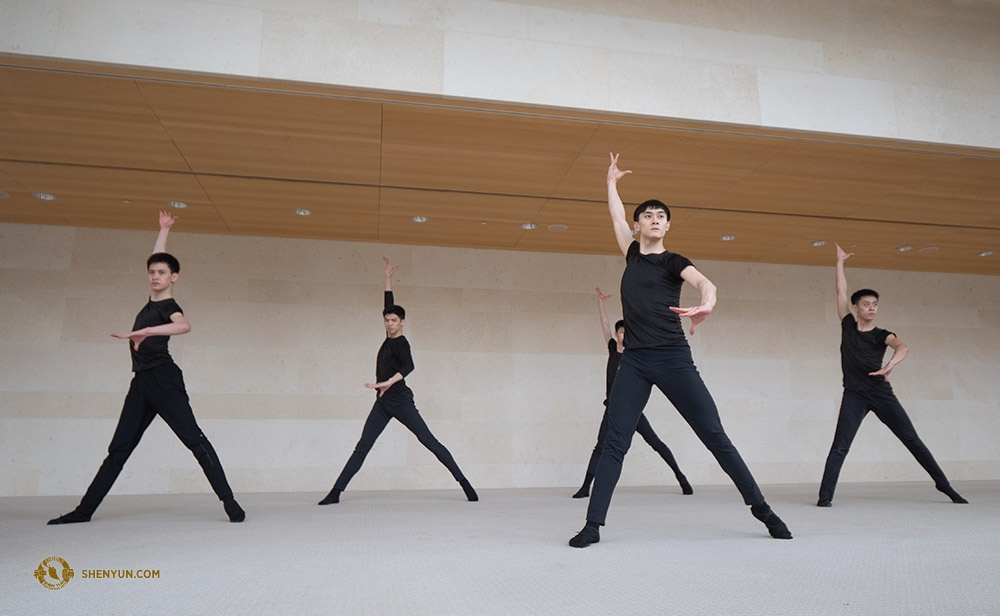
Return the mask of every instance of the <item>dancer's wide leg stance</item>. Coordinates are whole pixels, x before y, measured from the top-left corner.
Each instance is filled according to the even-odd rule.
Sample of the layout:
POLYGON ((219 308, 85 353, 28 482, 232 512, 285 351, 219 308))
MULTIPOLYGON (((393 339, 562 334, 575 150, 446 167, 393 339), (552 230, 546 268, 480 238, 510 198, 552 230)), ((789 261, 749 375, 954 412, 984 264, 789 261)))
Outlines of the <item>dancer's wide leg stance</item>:
POLYGON ((617 156, 612 155, 607 177, 609 210, 615 234, 627 262, 620 286, 625 325, 624 351, 609 399, 607 440, 599 460, 585 526, 569 543, 574 547, 585 547, 600 540, 599 527, 603 525, 613 492, 621 473, 622 463, 653 385, 663 392, 732 479, 755 518, 764 523, 772 537, 786 539, 793 538, 787 527, 770 508, 745 464, 723 429, 715 404, 695 368, 681 324, 681 317, 691 318, 691 335, 698 325, 709 316, 716 303, 716 288, 688 259, 665 248, 664 237, 670 225, 669 208, 660 201, 650 200, 638 205, 633 215, 633 225, 629 225, 617 187, 617 181, 630 172, 618 170, 617 156), (701 305, 689 308, 679 308, 681 287, 685 281, 701 293, 701 305))
POLYGON ((403 379, 415 369, 409 344, 403 333, 405 321, 405 310, 394 303, 391 278, 398 268, 390 263, 388 259, 384 259, 385 285, 383 319, 387 337, 378 351, 376 366, 376 383, 365 383, 366 388, 377 390, 376 401, 367 418, 360 439, 331 490, 318 504, 323 505, 338 503, 341 495, 354 475, 359 471, 369 451, 390 420, 395 418, 416 436, 419 442, 435 455, 459 483, 469 501, 478 501, 478 495, 469 481, 464 476, 448 449, 435 438, 420 415, 414 404, 413 394, 403 379))

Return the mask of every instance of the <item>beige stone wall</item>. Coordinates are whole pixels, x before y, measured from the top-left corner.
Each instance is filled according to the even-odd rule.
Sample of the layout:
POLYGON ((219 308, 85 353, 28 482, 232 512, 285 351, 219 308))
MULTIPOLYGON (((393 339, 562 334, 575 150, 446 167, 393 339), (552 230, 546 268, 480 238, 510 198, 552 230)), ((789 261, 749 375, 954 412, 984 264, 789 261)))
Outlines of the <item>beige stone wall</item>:
POLYGON ((695 0, 424 0, 31 0, 0 0, 0 52, 5 52, 475 98, 1000 148, 1000 4, 992 0, 749 0, 734 2, 695 0))
MULTIPOLYGON (((362 384, 373 376, 375 353, 384 335, 381 320, 383 254, 398 262, 397 299, 408 311, 406 329, 417 367, 409 379, 423 416, 478 487, 574 486, 582 477, 601 416, 605 355, 593 288, 598 285, 616 294, 623 260, 609 257, 184 234, 181 220, 168 246, 182 261, 182 274, 174 293, 194 327, 192 333, 172 339, 171 348, 186 377, 196 416, 216 447, 237 491, 327 491, 352 449, 373 399, 362 384)), ((0 495, 81 494, 104 456, 131 375, 126 344, 108 335, 129 328, 147 293, 144 265, 156 233, 0 224, 0 495)), ((760 482, 818 483, 839 404, 838 326, 832 299, 833 257, 829 268, 698 261, 698 265, 721 289, 718 309, 691 340, 696 361, 721 409, 724 423, 760 482)), ((953 480, 1000 478, 1000 308, 1000 279, 989 277, 848 269, 851 286, 872 285, 884 294, 879 320, 910 345, 913 353, 894 373, 893 383, 923 438, 953 480)), ((210 490, 191 454, 156 420, 114 488, 119 493, 203 492, 210 490)), ((351 487, 358 490, 444 488, 454 485, 447 471, 400 425, 389 426, 351 487)), ((901 445, 873 418, 868 418, 844 469, 844 481, 921 480, 926 476, 901 445)), ((654 392, 647 414, 695 485, 729 481, 662 396, 654 392)), ((623 484, 673 484, 667 466, 639 439, 627 459, 623 484)), ((621 314, 616 298, 609 302, 613 320, 621 314)))

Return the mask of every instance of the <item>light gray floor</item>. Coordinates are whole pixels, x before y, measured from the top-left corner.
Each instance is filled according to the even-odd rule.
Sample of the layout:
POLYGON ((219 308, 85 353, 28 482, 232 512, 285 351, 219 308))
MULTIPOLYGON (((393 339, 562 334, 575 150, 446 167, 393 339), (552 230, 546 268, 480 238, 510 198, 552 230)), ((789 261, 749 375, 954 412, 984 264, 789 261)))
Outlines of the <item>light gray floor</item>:
POLYGON ((569 498, 574 489, 482 490, 480 503, 465 502, 460 490, 405 492, 347 492, 341 505, 315 506, 322 493, 248 494, 240 498, 249 515, 245 524, 228 524, 220 505, 209 495, 110 496, 89 524, 49 527, 45 521, 76 506, 77 497, 0 498, 0 614, 332 614, 415 615, 764 614, 1000 614, 1000 482, 964 482, 955 485, 972 503, 954 506, 929 483, 842 484, 832 509, 815 508, 815 485, 764 486, 764 493, 795 535, 792 541, 770 539, 730 486, 695 486, 695 496, 682 496, 677 488, 619 488, 600 543, 582 550, 565 545, 584 520, 586 501, 569 498), (75 570, 75 577, 61 590, 45 590, 32 573, 48 556, 61 556, 75 570), (160 579, 82 579, 87 569, 159 569, 160 579))

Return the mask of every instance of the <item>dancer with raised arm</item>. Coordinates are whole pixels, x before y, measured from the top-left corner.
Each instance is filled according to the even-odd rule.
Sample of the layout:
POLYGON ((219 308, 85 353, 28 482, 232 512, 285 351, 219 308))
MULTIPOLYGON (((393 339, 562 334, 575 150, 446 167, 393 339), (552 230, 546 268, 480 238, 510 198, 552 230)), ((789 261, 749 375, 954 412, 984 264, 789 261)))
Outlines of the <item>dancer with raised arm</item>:
POLYGON ((607 440, 598 464, 584 528, 569 541, 570 546, 581 548, 600 541, 599 527, 603 525, 633 434, 654 385, 665 395, 710 451, 735 484, 755 518, 763 522, 772 537, 790 540, 792 536, 784 522, 772 511, 739 453, 724 431, 715 403, 695 367, 687 340, 682 329, 681 318, 691 319, 690 334, 710 315, 716 303, 716 288, 688 259, 665 248, 664 238, 670 226, 670 209, 658 200, 647 200, 636 208, 630 226, 617 187, 618 181, 630 172, 618 169, 618 156, 612 154, 607 176, 608 202, 614 233, 627 262, 620 286, 625 326, 624 350, 609 400, 607 440), (685 281, 701 294, 700 305, 686 308, 679 307, 681 288, 685 281))
POLYGON ((340 496, 354 476, 360 469, 368 453, 391 419, 395 418, 416 436, 419 442, 435 455, 461 485, 469 501, 478 501, 478 495, 469 481, 463 474, 448 449, 434 437, 415 406, 413 393, 403 379, 415 369, 409 343, 403 334, 405 322, 405 310, 394 302, 391 279, 399 266, 394 266, 384 257, 385 285, 383 318, 386 337, 378 352, 376 363, 376 382, 364 384, 366 388, 376 390, 376 400, 365 422, 360 439, 331 490, 318 504, 323 505, 339 503, 340 496))
POLYGON ((859 289, 848 298, 844 263, 854 253, 847 253, 837 244, 836 283, 836 305, 841 324, 841 360, 844 390, 833 442, 826 461, 817 506, 830 507, 843 463, 864 418, 871 411, 889 428, 933 479, 938 490, 948 496, 954 503, 963 504, 968 502, 952 488, 949 481, 929 450, 920 439, 909 417, 896 397, 888 379, 894 368, 906 358, 909 348, 893 332, 874 326, 879 303, 879 294, 871 289, 859 289), (887 347, 894 351, 888 361, 882 364, 887 347))
MULTIPOLYGON (((606 396, 603 403, 605 408, 600 425, 596 444, 591 455, 583 484, 577 492, 573 494, 573 498, 585 498, 589 496, 591 484, 595 475, 598 461, 606 438, 608 419, 608 400, 613 382, 617 372, 624 346, 625 325, 624 320, 619 320, 615 325, 615 330, 613 335, 604 302, 612 296, 604 294, 598 286, 597 290, 599 311, 604 338, 607 342, 609 356, 606 369, 606 396)), ((670 449, 658 436, 643 413, 640 417, 635 431, 654 449, 673 471, 684 495, 693 494, 693 489, 677 463, 670 449)))
POLYGON ((169 336, 187 334, 192 328, 173 296, 173 288, 179 277, 179 261, 166 251, 167 236, 176 219, 168 212, 159 212, 159 231, 152 254, 147 260, 150 293, 148 302, 137 315, 131 332, 111 335, 128 341, 134 375, 106 458, 78 506, 71 512, 49 521, 50 525, 88 522, 112 486, 152 420, 159 415, 177 436, 191 451, 201 466, 214 492, 222 502, 231 522, 243 522, 246 514, 235 499, 215 450, 196 422, 185 387, 181 370, 174 362, 168 350, 169 336))

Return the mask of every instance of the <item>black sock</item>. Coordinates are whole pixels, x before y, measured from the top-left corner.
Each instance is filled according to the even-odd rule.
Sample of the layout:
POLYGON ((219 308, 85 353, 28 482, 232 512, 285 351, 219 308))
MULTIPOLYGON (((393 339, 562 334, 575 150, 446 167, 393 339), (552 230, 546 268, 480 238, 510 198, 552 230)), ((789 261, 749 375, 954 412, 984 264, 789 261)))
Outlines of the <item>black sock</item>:
POLYGON ((245 521, 246 516, 245 512, 234 498, 229 498, 224 501, 224 508, 231 522, 237 523, 245 521))
POLYGON ((953 503, 960 504, 968 504, 968 501, 956 492, 949 484, 945 486, 937 486, 937 489, 941 492, 947 495, 951 499, 953 503))
POLYGON ((693 489, 686 477, 682 473, 676 477, 682 490, 683 495, 689 495, 693 494, 693 489))
POLYGON ((588 520, 584 528, 572 538, 568 541, 571 547, 584 548, 592 544, 600 541, 599 529, 599 525, 588 520))
POLYGON ((339 503, 339 498, 342 490, 333 487, 326 497, 325 497, 317 504, 322 505, 326 505, 330 504, 339 503))
POLYGON ((475 502, 479 500, 478 496, 476 492, 471 484, 467 479, 463 478, 460 482, 460 484, 469 502, 475 502))
POLYGON ((782 539, 792 539, 792 535, 783 521, 774 513, 766 502, 751 507, 751 512, 755 518, 764 523, 772 537, 782 539))
POLYGON ((58 525, 76 523, 82 523, 91 521, 91 515, 80 512, 79 507, 70 512, 48 521, 47 525, 58 525))

